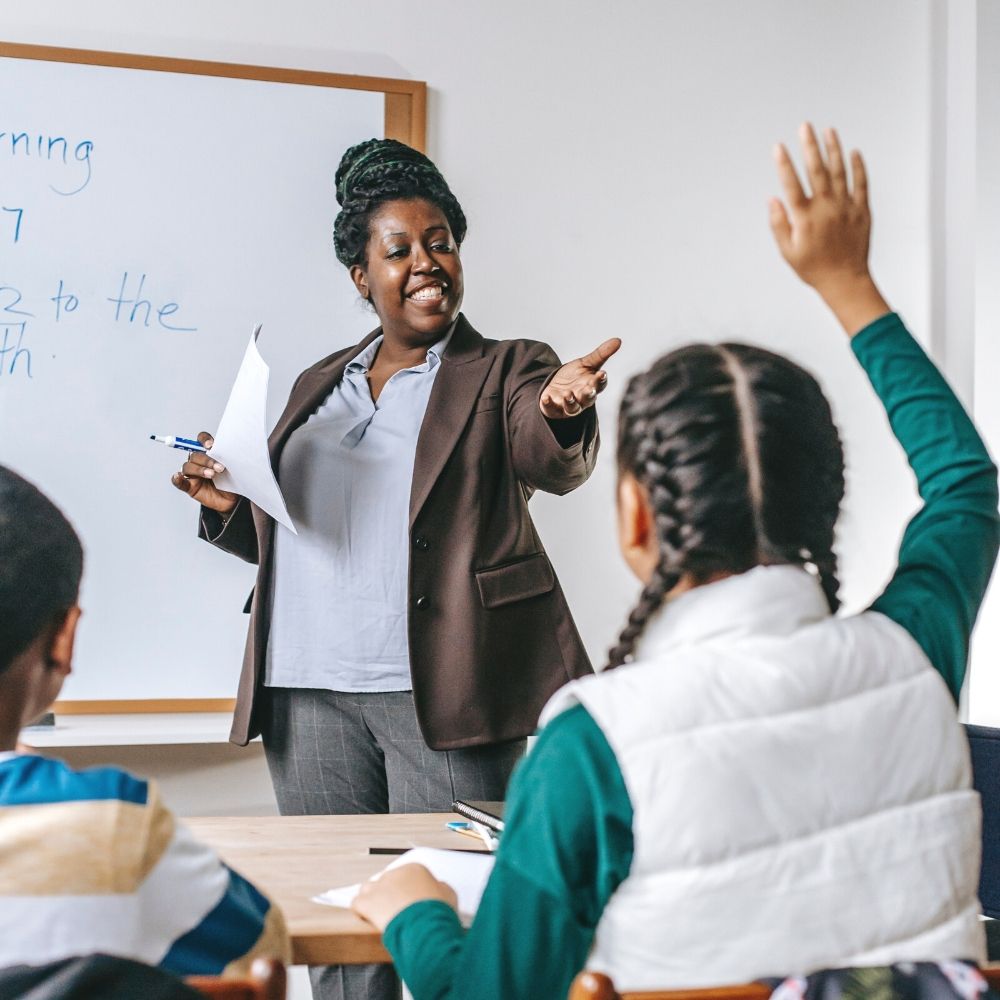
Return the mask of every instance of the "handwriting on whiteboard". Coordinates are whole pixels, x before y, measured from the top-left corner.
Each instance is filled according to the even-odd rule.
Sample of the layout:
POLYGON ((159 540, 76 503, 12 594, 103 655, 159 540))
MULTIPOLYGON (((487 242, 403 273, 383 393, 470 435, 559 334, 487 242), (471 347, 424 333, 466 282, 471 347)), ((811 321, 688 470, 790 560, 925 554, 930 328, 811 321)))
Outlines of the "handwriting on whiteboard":
POLYGON ((19 160, 25 165, 34 164, 49 171, 51 190, 60 195, 71 196, 80 193, 91 182, 94 142, 88 139, 73 142, 62 136, 55 136, 23 131, 0 131, 0 158, 19 160))
MULTIPOLYGON (((33 341, 39 340, 39 324, 71 324, 76 318, 89 315, 117 327, 178 333, 196 332, 197 327, 181 317, 182 304, 157 292, 154 277, 142 270, 130 269, 108 276, 105 295, 86 298, 65 276, 52 281, 52 294, 28 303, 22 293, 17 276, 8 271, 6 259, 0 255, 0 378, 36 376, 33 341)), ((2 168, 3 160, 9 160, 22 178, 35 177, 57 195, 69 197, 82 193, 92 180, 95 143, 91 139, 71 140, 62 135, 0 129, 0 174, 11 172, 2 168)), ((0 193, 0 248, 14 247, 15 260, 32 244, 31 216, 15 195, 0 193)))
MULTIPOLYGON (((103 319, 120 327, 159 330, 175 333, 197 332, 197 326, 182 325, 179 303, 156 298, 147 274, 124 271, 113 295, 88 303, 88 307, 100 313, 103 319)), ((0 378, 18 375, 33 379, 30 321, 39 319, 38 304, 25 302, 20 290, 11 285, 0 284, 0 378)), ((55 285, 55 294, 48 298, 48 304, 40 303, 48 320, 57 323, 70 320, 83 303, 61 277, 55 285)))

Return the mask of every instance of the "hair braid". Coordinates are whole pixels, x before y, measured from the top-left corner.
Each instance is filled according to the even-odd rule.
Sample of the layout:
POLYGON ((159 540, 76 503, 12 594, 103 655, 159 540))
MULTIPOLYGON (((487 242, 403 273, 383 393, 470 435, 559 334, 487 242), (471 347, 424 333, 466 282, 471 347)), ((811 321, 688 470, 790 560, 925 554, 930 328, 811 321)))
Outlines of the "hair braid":
POLYGON ((840 608, 839 592, 838 559, 833 546, 840 500, 844 492, 844 474, 842 453, 838 437, 833 440, 825 442, 830 452, 827 456, 816 455, 818 465, 825 467, 826 476, 818 476, 816 493, 818 499, 826 497, 826 503, 818 503, 811 520, 801 525, 800 532, 804 542, 801 554, 806 568, 815 571, 833 614, 840 608))
POLYGON ((635 606, 630 613, 626 625, 619 635, 617 644, 609 650, 606 669, 611 669, 623 665, 632 656, 636 644, 645 629, 649 619, 661 606, 667 593, 676 585, 679 574, 676 570, 670 574, 661 563, 655 570, 650 580, 645 586, 635 606))
POLYGON ((649 492, 660 550, 660 560, 631 612, 615 646, 609 651, 607 668, 619 667, 629 659, 650 618, 662 605, 666 595, 675 587, 680 578, 683 547, 675 502, 676 485, 672 482, 668 467, 657 455, 659 443, 655 426, 641 444, 636 457, 643 469, 642 479, 649 492))
POLYGON ((839 607, 834 531, 844 488, 842 445, 828 404, 816 380, 792 361, 762 349, 740 344, 692 345, 667 354, 629 382, 621 404, 618 441, 619 474, 631 474, 645 487, 652 507, 660 558, 616 644, 609 652, 608 667, 620 666, 632 655, 648 622, 684 575, 701 584, 719 575, 740 574, 760 564, 793 564, 815 572, 832 612, 839 607))
POLYGON ((817 568, 818 574, 832 614, 840 608, 839 587, 839 566, 838 557, 834 549, 836 526, 845 489, 845 475, 842 443, 831 415, 827 425, 830 431, 825 442, 827 455, 815 455, 819 463, 827 472, 825 479, 820 481, 818 491, 822 500, 823 511, 813 524, 818 536, 813 542, 812 559, 817 568))
POLYGON ((762 498, 761 519, 767 543, 760 562, 798 564, 817 575, 832 613, 839 608, 835 529, 845 488, 843 446, 827 400, 813 377, 788 360, 744 345, 730 345, 730 350, 748 372, 752 382, 757 422, 757 447, 767 486, 762 498))
POLYGON ((347 267, 365 262, 372 216, 382 204, 397 199, 423 198, 434 204, 444 213, 455 241, 461 246, 466 234, 467 224, 463 210, 436 165, 422 153, 396 140, 388 139, 371 139, 350 148, 344 153, 335 176, 336 196, 341 208, 334 225, 334 245, 338 259, 347 267))
POLYGON ((838 561, 836 555, 831 548, 828 552, 814 555, 812 562, 816 565, 819 579, 821 585, 832 613, 836 612, 840 606, 839 592, 838 561))
MULTIPOLYGON (((700 418, 690 409, 691 379, 687 364, 654 367, 650 372, 631 379, 623 399, 619 425, 619 468, 630 471, 647 490, 651 504, 660 559, 609 656, 607 668, 619 667, 630 658, 651 617, 660 609, 667 594, 677 585, 683 573, 713 560, 712 545, 698 522, 698 507, 690 503, 689 479, 701 460, 698 444, 692 450, 680 429, 700 418)), ((690 354, 703 355, 703 348, 688 348, 687 362, 694 361, 690 354)), ((744 510, 744 520, 750 515, 744 510)))

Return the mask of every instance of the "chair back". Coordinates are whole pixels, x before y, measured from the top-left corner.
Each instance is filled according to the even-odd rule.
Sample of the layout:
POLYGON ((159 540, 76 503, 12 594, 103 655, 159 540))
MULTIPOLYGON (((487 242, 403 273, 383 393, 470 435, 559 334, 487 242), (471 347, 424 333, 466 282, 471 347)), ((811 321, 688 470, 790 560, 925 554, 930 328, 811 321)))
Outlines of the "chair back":
POLYGON ((979 890, 979 897, 983 914, 993 918, 1000 918, 1000 729, 976 725, 966 725, 966 729, 970 746, 974 787, 981 797, 983 819, 982 828, 982 863, 979 890))
MULTIPOLYGON (((752 983, 706 988, 633 992, 621 994, 617 992, 611 979, 602 973, 583 971, 576 976, 571 986, 568 1000, 769 1000, 772 989, 760 983, 752 983)), ((1000 993, 1000 965, 982 967, 981 971, 991 989, 996 993, 1000 993)))
POLYGON ((617 992, 611 979, 602 973, 585 971, 577 975, 570 989, 569 1000, 769 1000, 772 990, 768 987, 758 983, 743 984, 699 989, 688 989, 633 992, 621 994, 617 992))
POLYGON ((212 976, 190 976, 185 978, 185 984, 212 1000, 286 1000, 286 971, 284 965, 274 959, 260 958, 254 961, 249 976, 244 978, 227 978, 212 976))

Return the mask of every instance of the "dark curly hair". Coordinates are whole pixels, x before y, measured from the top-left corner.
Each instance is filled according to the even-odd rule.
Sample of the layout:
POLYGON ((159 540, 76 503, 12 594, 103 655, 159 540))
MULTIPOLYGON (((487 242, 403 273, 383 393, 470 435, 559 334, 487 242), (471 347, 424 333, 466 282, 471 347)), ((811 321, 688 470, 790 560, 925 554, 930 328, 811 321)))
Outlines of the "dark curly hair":
POLYGON ((7 669, 16 657, 76 603, 82 574, 83 552, 78 536, 63 514, 36 487, 8 468, 0 466, 0 673, 7 669))
POLYGON ((466 235, 467 223, 462 208, 434 163, 422 153, 396 140, 373 138, 349 148, 343 156, 335 176, 336 196, 341 208, 334 225, 334 244, 337 257, 347 267, 365 263, 371 217, 383 203, 396 199, 423 198, 435 204, 445 215, 457 244, 461 245, 466 235))
POLYGON ((694 344, 667 354, 629 382, 621 404, 618 431, 618 473, 630 472, 649 491, 660 551, 660 560, 609 657, 609 668, 628 661, 649 619, 686 572, 701 583, 720 573, 742 573, 760 564, 789 564, 803 566, 818 576, 832 612, 839 607, 834 531, 844 490, 844 459, 840 438, 828 403, 814 377, 788 359, 754 346, 732 343, 720 345, 694 344))

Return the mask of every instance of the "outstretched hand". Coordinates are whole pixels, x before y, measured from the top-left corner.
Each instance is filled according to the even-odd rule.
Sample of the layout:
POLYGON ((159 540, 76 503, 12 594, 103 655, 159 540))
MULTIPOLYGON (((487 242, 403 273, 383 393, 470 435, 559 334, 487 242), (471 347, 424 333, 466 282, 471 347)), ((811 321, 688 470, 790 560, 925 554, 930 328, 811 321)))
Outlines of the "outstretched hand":
POLYGON ((619 350, 622 341, 618 338, 611 338, 586 355, 562 365, 546 386, 539 399, 540 411, 549 419, 562 419, 576 416, 594 404, 597 396, 607 386, 607 374, 602 370, 604 363, 619 350))
POLYGON ((851 177, 850 181, 837 132, 831 128, 824 131, 825 156, 811 124, 801 125, 799 133, 810 191, 806 190, 784 145, 775 146, 774 154, 778 175, 787 205, 777 198, 770 200, 770 225, 781 254, 800 278, 820 293, 851 335, 889 310, 870 274, 868 263, 871 227, 866 170, 860 153, 855 150, 850 155, 851 177))

